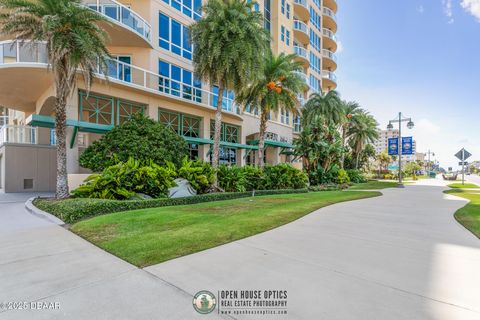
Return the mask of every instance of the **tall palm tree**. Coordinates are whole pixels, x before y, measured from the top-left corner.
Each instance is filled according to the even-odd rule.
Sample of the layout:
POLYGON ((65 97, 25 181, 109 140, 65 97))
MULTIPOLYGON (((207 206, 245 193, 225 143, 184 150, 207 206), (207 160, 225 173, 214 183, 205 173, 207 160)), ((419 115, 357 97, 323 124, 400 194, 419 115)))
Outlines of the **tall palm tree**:
POLYGON ((377 123, 374 117, 367 112, 366 111, 362 111, 355 117, 351 127, 349 130, 350 139, 356 158, 356 163, 355 168, 358 169, 360 157, 363 150, 366 144, 369 143, 374 142, 374 140, 378 138, 377 123))
POLYGON ((277 112, 282 108, 294 114, 296 113, 298 104, 297 95, 304 90, 306 83, 299 74, 302 69, 302 62, 293 61, 297 55, 282 53, 276 57, 270 50, 266 54, 262 77, 239 93, 236 99, 238 103, 253 109, 257 108, 260 112, 260 121, 258 151, 258 166, 263 169, 264 165, 265 134, 267 129, 267 123, 271 112, 277 112))
POLYGON ((356 115, 363 110, 357 102, 352 102, 342 101, 341 106, 342 104, 342 111, 343 111, 341 127, 342 141, 342 147, 343 149, 341 157, 340 165, 342 169, 344 168, 346 149, 345 151, 346 146, 346 142, 348 138, 348 133, 351 126, 354 120, 353 120, 356 115))
POLYGON ((330 123, 340 124, 343 120, 343 114, 342 102, 339 96, 338 92, 333 90, 326 93, 313 93, 305 105, 303 109, 302 114, 303 121, 307 122, 307 123, 316 121, 313 118, 318 117, 324 118, 325 124, 332 124, 330 123))
POLYGON ((105 20, 101 15, 81 5, 81 0, 0 0, 0 34, 11 37, 21 45, 28 41, 45 41, 49 60, 49 68, 53 73, 56 92, 55 103, 55 127, 57 138, 57 165, 56 198, 65 198, 69 196, 67 176, 66 143, 66 103, 68 98, 74 91, 78 71, 82 73, 88 90, 91 86, 92 78, 100 63, 102 69, 106 69, 106 59, 109 55, 106 47, 107 35, 104 30, 99 27, 97 23, 105 20))
POLYGON ((221 130, 223 95, 226 90, 232 90, 237 94, 243 88, 259 77, 263 70, 264 52, 268 45, 268 35, 263 26, 263 18, 262 14, 254 10, 255 1, 249 3, 245 0, 209 0, 203 8, 203 18, 190 26, 191 39, 193 46, 193 58, 194 72, 197 77, 213 85, 218 85, 218 97, 216 105, 214 139, 212 163, 215 168, 218 166, 221 130))

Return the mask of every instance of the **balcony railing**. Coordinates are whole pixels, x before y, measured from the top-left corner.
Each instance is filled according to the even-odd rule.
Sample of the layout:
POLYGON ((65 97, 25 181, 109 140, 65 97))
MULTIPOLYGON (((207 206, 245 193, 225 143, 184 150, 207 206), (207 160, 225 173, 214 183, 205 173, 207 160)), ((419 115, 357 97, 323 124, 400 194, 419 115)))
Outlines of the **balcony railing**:
POLYGON ((324 70, 323 72, 322 70, 322 78, 330 80, 336 83, 337 82, 337 78, 335 74, 333 72, 324 70))
POLYGON ((8 124, 8 116, 0 116, 0 127, 4 127, 3 126, 8 124))
POLYGON ((298 30, 303 32, 308 35, 308 28, 306 24, 299 20, 294 20, 294 30, 298 30))
POLYGON ((337 60, 337 58, 335 54, 331 51, 326 49, 322 49, 322 56, 325 58, 327 58, 334 61, 335 63, 337 60))
POLYGON ((7 143, 30 144, 37 144, 37 128, 28 126, 9 125, 5 125, 0 128, 0 145, 7 143))
POLYGON ((327 37, 336 42, 337 41, 335 33, 328 29, 324 28, 323 27, 322 32, 325 37, 327 37))
POLYGON ((300 5, 308 9, 307 1, 305 0, 294 0, 294 3, 298 5, 300 5))
POLYGON ((326 7, 323 7, 323 15, 325 15, 331 18, 335 21, 336 21, 336 16, 333 10, 330 9, 326 7))
POLYGON ((305 48, 298 46, 294 46, 294 53, 306 59, 308 59, 307 50, 305 48))
MULTIPOLYGON (((117 82, 133 87, 168 96, 185 101, 206 105, 210 107, 215 107, 218 100, 218 94, 195 85, 187 84, 169 77, 160 76, 160 75, 138 67, 112 59, 108 59, 107 70, 101 71, 99 67, 97 70, 97 75, 100 79, 106 76, 110 81, 117 82)), ((37 63, 45 67, 48 62, 45 43, 29 43, 22 45, 10 41, 0 42, 0 64, 15 63, 37 63)), ((237 114, 241 114, 241 108, 235 104, 234 100, 230 97, 224 97, 222 105, 223 110, 237 114)))
POLYGON ((128 7, 114 0, 93 0, 88 1, 82 1, 83 5, 84 5, 91 9, 100 13, 105 16, 109 19, 119 23, 125 27, 133 31, 141 36, 150 42, 151 40, 151 27, 149 23, 128 7))

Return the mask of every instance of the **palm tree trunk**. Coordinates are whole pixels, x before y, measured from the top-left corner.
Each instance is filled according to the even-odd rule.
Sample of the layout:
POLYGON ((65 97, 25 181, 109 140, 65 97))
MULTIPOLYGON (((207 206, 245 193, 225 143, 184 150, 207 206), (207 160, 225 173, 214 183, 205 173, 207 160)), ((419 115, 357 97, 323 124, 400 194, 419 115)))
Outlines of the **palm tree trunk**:
POLYGON ((55 130, 57 142, 57 167, 56 190, 56 199, 63 199, 69 197, 68 182, 67 167, 66 144, 66 106, 67 94, 64 85, 60 84, 57 88, 57 91, 55 103, 55 130))
MULTIPOLYGON (((212 156, 212 165, 214 169, 217 169, 219 164, 219 156, 220 148, 221 132, 222 116, 222 112, 223 96, 224 88, 223 81, 219 83, 218 91, 217 108, 215 113, 214 136, 214 140, 212 156)), ((218 183, 215 172, 215 179, 214 186, 218 186, 218 183)))
POLYGON ((260 119, 259 138, 258 149, 258 166, 263 169, 265 165, 264 160, 265 139, 265 135, 267 127, 267 112, 262 109, 262 111, 260 119))

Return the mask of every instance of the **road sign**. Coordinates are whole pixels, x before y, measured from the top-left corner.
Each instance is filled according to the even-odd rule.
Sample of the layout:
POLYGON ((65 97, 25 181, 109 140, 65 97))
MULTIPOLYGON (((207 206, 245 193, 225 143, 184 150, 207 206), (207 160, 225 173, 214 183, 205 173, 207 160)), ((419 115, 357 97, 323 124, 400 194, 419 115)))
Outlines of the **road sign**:
POLYGON ((389 138, 388 141, 388 154, 391 155, 398 155, 398 138, 389 138))
POLYGON ((412 155, 413 153, 413 141, 412 137, 402 137, 402 155, 412 155))
POLYGON ((466 167, 468 164, 469 163, 465 161, 461 162, 463 161, 459 162, 460 167, 461 166, 465 165, 466 167))
POLYGON ((455 155, 459 160, 463 161, 469 158, 472 154, 468 152, 468 151, 463 148, 460 151, 455 154, 455 155))

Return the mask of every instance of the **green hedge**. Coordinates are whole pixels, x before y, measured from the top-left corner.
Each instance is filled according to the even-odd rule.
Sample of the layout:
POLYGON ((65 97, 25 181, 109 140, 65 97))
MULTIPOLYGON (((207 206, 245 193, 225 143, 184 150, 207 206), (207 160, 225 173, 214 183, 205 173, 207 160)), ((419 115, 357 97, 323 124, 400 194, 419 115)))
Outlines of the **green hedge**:
MULTIPOLYGON (((100 199, 80 198, 74 198, 62 200, 55 200, 38 198, 33 201, 33 204, 40 209, 56 216, 66 223, 74 223, 80 220, 91 217, 110 213, 140 209, 158 207, 193 204, 205 202, 225 200, 248 197, 252 196, 252 192, 234 192, 230 193, 213 193, 181 198, 166 198, 147 200, 133 200, 129 201, 100 199)), ((261 190, 255 191, 255 196, 282 194, 303 193, 308 192, 308 189, 291 189, 287 190, 261 190)))

